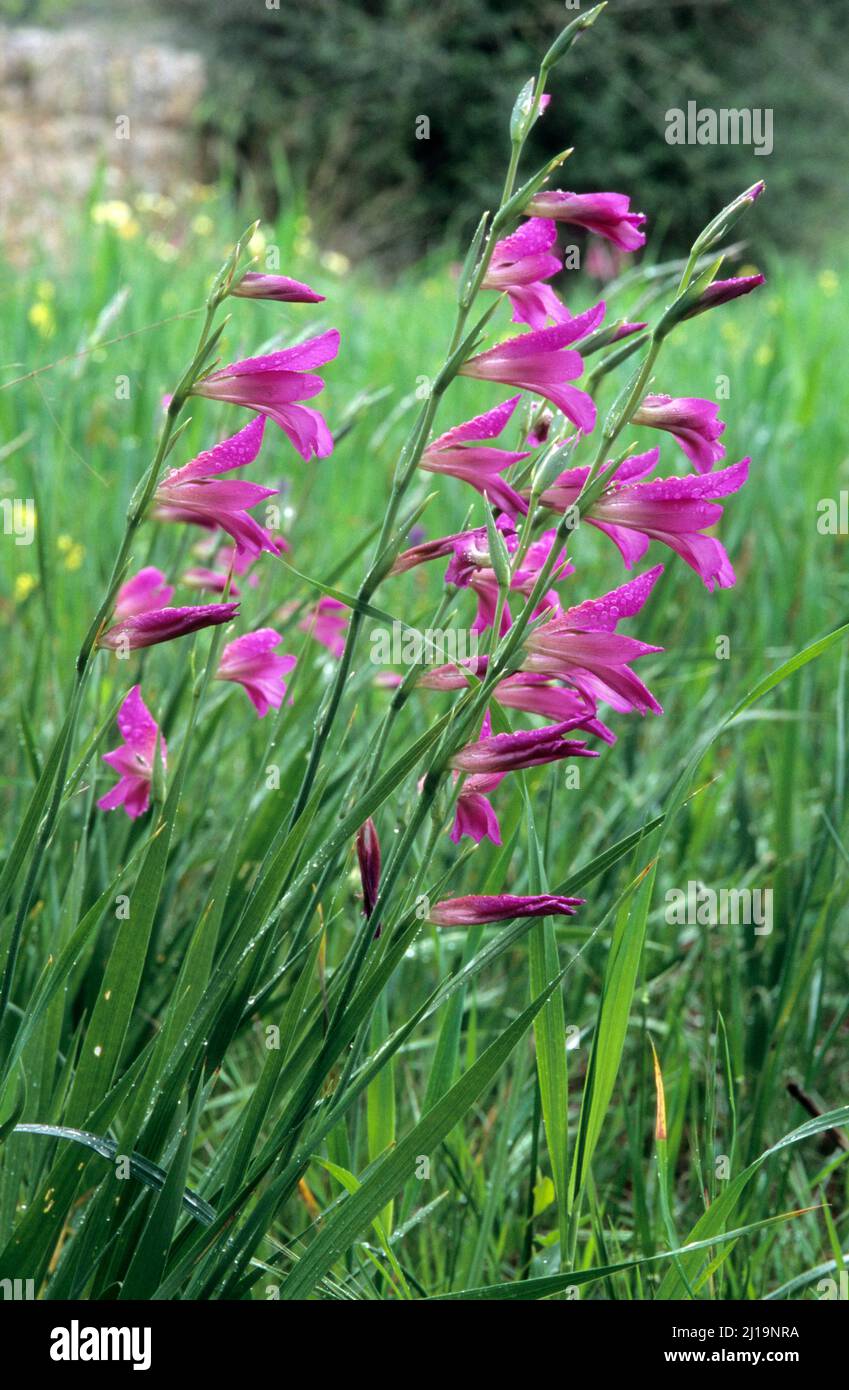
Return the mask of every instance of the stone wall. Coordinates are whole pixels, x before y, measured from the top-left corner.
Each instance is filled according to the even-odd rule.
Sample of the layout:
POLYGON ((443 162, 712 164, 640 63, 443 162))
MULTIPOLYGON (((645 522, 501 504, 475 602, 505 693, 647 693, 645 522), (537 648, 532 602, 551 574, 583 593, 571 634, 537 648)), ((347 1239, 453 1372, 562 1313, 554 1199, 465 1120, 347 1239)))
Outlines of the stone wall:
POLYGON ((136 30, 82 26, 63 29, 0 26, 0 239, 13 258, 22 256, 34 238, 59 251, 62 243, 57 219, 63 207, 86 198, 102 165, 105 177, 103 197, 122 197, 137 189, 173 196, 201 173, 196 118, 206 79, 202 56, 162 41, 141 41, 136 30))

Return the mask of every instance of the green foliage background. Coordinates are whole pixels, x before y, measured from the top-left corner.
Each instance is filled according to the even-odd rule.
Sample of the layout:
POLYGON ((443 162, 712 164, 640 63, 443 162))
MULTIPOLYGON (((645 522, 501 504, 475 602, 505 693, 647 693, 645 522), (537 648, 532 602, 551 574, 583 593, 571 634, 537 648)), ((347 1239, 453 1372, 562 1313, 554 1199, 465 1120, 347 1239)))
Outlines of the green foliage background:
MULTIPOLYGON (((493 206, 510 102, 531 71, 528 54, 539 53, 578 7, 555 0, 311 0, 153 0, 143 8, 121 0, 0 0, 0 19, 49 24, 75 18, 157 31, 206 51, 214 74, 200 119, 224 175, 259 194, 267 216, 278 211, 291 172, 307 193, 321 232, 349 252, 379 254, 384 263, 410 262, 435 245, 467 234, 483 206, 493 206), (430 139, 416 139, 416 117, 429 117, 430 139)), ((611 0, 602 37, 582 42, 566 95, 562 90, 534 134, 532 152, 544 157, 574 145, 568 180, 579 190, 623 188, 652 218, 658 252, 678 251, 699 227, 701 213, 762 176, 770 182, 770 199, 758 221, 758 236, 786 248, 812 250, 847 219, 846 182, 835 173, 839 137, 849 113, 844 0, 611 0), (744 147, 669 146, 664 139, 666 111, 692 101, 711 108, 772 108, 775 151, 765 158, 744 147)))
MULTIPOLYGON (((821 1131, 849 1123, 847 896, 849 825, 846 636, 818 647, 849 612, 845 538, 817 528, 820 504, 846 491, 849 439, 837 372, 849 305, 847 259, 820 246, 839 214, 827 119, 846 99, 835 74, 837 6, 629 5, 580 49, 540 130, 554 144, 578 142, 576 186, 626 187, 653 217, 646 263, 759 173, 772 185, 749 219, 753 240, 805 241, 810 255, 767 254, 765 291, 686 325, 658 369, 657 390, 722 398, 729 460, 752 454, 752 481, 727 507, 721 529, 740 587, 710 595, 674 560, 636 630, 659 650, 640 670, 667 710, 663 720, 617 719, 618 744, 587 768, 581 796, 536 768, 499 799, 505 842, 461 857, 443 834, 425 880, 428 892, 534 891, 540 849, 549 889, 571 884, 588 905, 553 931, 571 1046, 559 1137, 575 1152, 583 1098, 591 1093, 597 1133, 574 1261, 561 1277, 559 1218, 527 1027, 541 961, 531 937, 498 927, 475 933, 386 928, 377 951, 399 950, 385 979, 373 969, 328 1057, 322 1025, 362 922, 352 843, 316 896, 309 876, 285 904, 252 975, 257 878, 270 865, 272 889, 325 844, 389 698, 362 657, 332 747, 332 771, 305 820, 305 840, 280 838, 328 674, 327 655, 286 620, 300 662, 293 703, 260 725, 239 690, 212 688, 165 836, 93 807, 111 781, 98 755, 114 741, 114 707, 137 676, 166 731, 173 768, 190 739, 193 677, 207 662, 208 635, 140 655, 129 674, 101 655, 45 870, 26 924, 16 987, 0 1047, 0 1277, 35 1278, 40 1296, 60 1298, 346 1298, 544 1297, 575 1284, 586 1298, 664 1298, 745 1299, 819 1298, 819 1280, 849 1259, 848 1152, 821 1131), (686 148, 677 171, 660 136, 659 101, 776 105, 776 157, 686 148), (693 882, 775 892, 774 932, 669 923, 665 894, 693 882), (631 894, 657 843, 632 839, 664 813, 695 748, 701 751, 692 797, 671 820, 657 859, 655 893, 631 894), (655 1154, 650 1037, 661 1055, 669 1137, 655 1154), (829 1114, 804 1126, 794 1080, 829 1114), (129 1180, 116 1176, 115 1152, 134 1154, 129 1180), (261 777, 271 758, 283 763, 279 789, 261 777), (133 899, 132 919, 115 917, 117 893, 133 899), (289 1049, 268 1049, 268 1028, 281 1028, 289 1049), (421 1153, 433 1160, 427 1181, 412 1166, 421 1153)), ((253 183, 306 182, 321 237, 306 236, 301 205, 286 202, 264 230, 286 270, 327 293, 321 307, 236 304, 220 346, 228 361, 337 324, 344 344, 321 401, 336 434, 358 392, 389 388, 321 465, 302 466, 276 433, 266 442, 262 478, 284 489, 293 563, 312 579, 353 588, 413 410, 416 378, 437 370, 454 315, 456 284, 444 254, 381 284, 372 270, 321 255, 342 237, 385 253, 391 228, 406 256, 455 232, 504 167, 505 102, 561 19, 560 6, 515 7, 310 4, 244 19, 241 55, 214 16, 249 14, 234 3, 181 8, 229 63, 204 118, 239 142, 232 172, 253 215, 253 183), (431 101, 433 141, 412 145, 412 121, 431 101)), ((109 574, 129 497, 148 462, 163 395, 191 353, 210 274, 247 217, 222 190, 167 244, 153 210, 140 210, 132 237, 94 219, 89 204, 68 211, 69 268, 35 248, 28 268, 2 267, 0 308, 7 333, 0 389, 2 496, 34 499, 36 545, 6 549, 0 581, 0 839, 5 867, 61 722, 76 648, 109 574)), ((246 593, 244 624, 315 597, 314 585, 264 557, 258 589, 246 593)), ((442 566, 382 585, 384 611, 426 629, 441 592, 442 566)), ((608 541, 581 529, 575 544, 580 594, 597 594, 625 577, 608 541)), ((423 478, 417 496, 438 492, 424 519, 430 536, 461 526, 470 495, 455 479, 434 490, 423 478)), ((413 764, 375 813, 385 849, 415 810, 419 793, 413 764)), ((191 537, 151 525, 135 559, 182 574, 191 537)), ((419 691, 388 751, 429 735, 447 702, 419 691)), ((179 461, 204 448, 225 423, 209 402, 196 402, 179 461)), ((487 388, 464 379, 445 407, 445 426, 493 404, 487 388)), ((641 290, 619 286, 610 313, 636 316, 641 290)), ((67 8, 43 0, 25 17, 48 21, 67 8)), ((538 1046, 563 1065, 553 1028, 538 1046)), ((664 464, 681 465, 673 442, 662 441, 664 464)))
MULTIPOLYGON (((528 54, 542 51, 571 11, 557 0, 435 0, 316 0, 269 9, 253 0, 186 0, 167 11, 190 21, 192 37, 209 45, 221 77, 212 94, 207 118, 234 139, 271 202, 282 156, 290 162, 324 228, 392 259, 410 259, 444 235, 464 231, 497 196, 496 172, 512 98, 530 74, 528 54), (415 120, 421 114, 430 118, 430 139, 416 140, 415 120)), ((834 176, 837 135, 849 108, 843 4, 838 0, 802 5, 793 0, 611 0, 601 36, 582 41, 565 96, 562 89, 534 136, 540 157, 575 145, 568 186, 623 188, 650 214, 670 250, 698 229, 705 205, 718 205, 760 176, 770 180, 770 202, 759 222, 760 235, 792 247, 815 244, 834 217, 845 214, 845 183, 834 176), (690 100, 709 107, 773 107, 776 151, 769 157, 756 157, 751 148, 671 146, 664 141, 665 112, 690 100)))

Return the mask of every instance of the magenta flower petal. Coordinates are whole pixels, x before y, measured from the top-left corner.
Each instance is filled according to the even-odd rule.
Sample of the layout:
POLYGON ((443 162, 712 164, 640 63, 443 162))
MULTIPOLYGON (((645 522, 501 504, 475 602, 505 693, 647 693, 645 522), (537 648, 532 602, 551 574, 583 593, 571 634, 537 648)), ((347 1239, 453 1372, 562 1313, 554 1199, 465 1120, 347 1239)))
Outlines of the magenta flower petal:
POLYGON ((115 618, 122 619, 165 606, 169 603, 174 591, 173 586, 167 584, 164 574, 158 569, 151 566, 143 569, 119 589, 115 603, 115 618))
POLYGON ((265 425, 265 418, 258 414, 249 424, 232 436, 200 454, 180 469, 169 470, 163 481, 165 485, 172 487, 193 481, 207 479, 217 474, 248 465, 256 460, 261 448, 265 425))
POLYGON ((482 284, 483 288, 507 293, 514 309, 513 322, 527 322, 533 329, 542 328, 550 317, 556 322, 567 321, 571 316, 551 287, 542 283, 562 270, 562 261, 550 249, 556 240, 556 226, 550 219, 532 218, 514 233, 496 244, 488 270, 482 284))
POLYGON ((273 629, 263 628, 239 637, 223 648, 215 679, 235 682, 242 685, 260 717, 264 717, 270 708, 279 708, 286 693, 287 686, 284 677, 297 665, 294 655, 276 655, 274 649, 282 640, 282 636, 273 629))
POLYGON ((701 534, 720 520, 723 510, 716 499, 738 492, 747 480, 750 459, 746 458, 734 465, 710 473, 658 479, 614 488, 594 504, 590 521, 606 531, 619 547, 628 566, 630 555, 644 552, 649 540, 655 539, 673 549, 698 574, 708 589, 732 587, 735 582, 734 572, 724 548, 716 538, 701 534), (624 538, 628 532, 639 533, 635 551, 624 538))
POLYGON ((536 729, 484 737, 461 748, 451 761, 451 767, 471 773, 504 773, 561 760, 568 757, 596 757, 597 753, 588 749, 584 742, 565 738, 565 734, 583 723, 583 716, 557 724, 536 729))
MULTIPOLYGON (((641 481, 657 462, 657 449, 627 459, 617 471, 611 487, 596 500, 585 520, 608 536, 618 548, 628 570, 641 560, 653 538, 677 552, 700 576, 708 589, 733 586, 735 573, 719 540, 701 534, 720 520, 723 508, 716 501, 741 489, 748 477, 749 459, 714 472, 641 481)), ((573 469, 561 475, 542 497, 544 504, 562 512, 575 503, 587 474, 587 469, 573 469)))
POLYGON ((98 645, 111 650, 134 650, 154 645, 180 637, 209 626, 227 623, 235 617, 239 610, 238 602, 197 606, 161 609, 146 612, 119 622, 100 637, 98 645))
POLYGON ((503 706, 538 715, 549 720, 574 722, 573 727, 580 728, 610 744, 616 743, 616 735, 596 717, 595 702, 573 689, 551 683, 545 676, 521 671, 498 683, 494 692, 496 700, 503 706))
POLYGON ((507 894, 494 895, 472 895, 443 900, 431 909, 429 920, 436 925, 446 927, 470 926, 499 921, 507 921, 519 918, 559 915, 571 916, 586 900, 555 895, 515 896, 507 894))
POLYGON ((522 396, 516 396, 486 413, 455 427, 432 442, 424 451, 420 463, 425 471, 446 474, 470 483, 476 490, 488 497, 491 504, 499 508, 512 518, 527 512, 527 503, 499 474, 504 470, 529 456, 527 452, 515 452, 482 445, 478 441, 494 438, 502 431, 512 416, 522 396))
POLYGON ((286 302, 319 303, 326 298, 303 283, 285 276, 256 272, 246 272, 230 292, 234 295, 240 297, 286 302))
POLYGON ((516 337, 470 359, 460 369, 461 374, 527 389, 545 397, 585 433, 591 432, 595 425, 596 409, 590 395, 566 384, 583 374, 583 360, 577 351, 570 350, 567 346, 594 330, 604 317, 605 307, 603 302, 567 322, 516 337))
POLYGON ((260 450, 265 421, 259 414, 249 425, 235 435, 200 455, 182 468, 169 471, 156 489, 154 515, 160 520, 186 522, 210 529, 220 527, 236 541, 237 553, 247 559, 255 559, 263 549, 276 552, 276 546, 264 528, 249 515, 247 509, 276 494, 276 490, 243 480, 223 479, 218 475, 252 463, 260 450))
POLYGON ((634 251, 644 246, 646 238, 641 229, 646 220, 644 213, 630 213, 630 199, 625 195, 613 192, 578 194, 571 192, 545 190, 533 196, 526 210, 527 214, 577 225, 613 243, 621 251, 634 251))
POLYGON ((298 404, 319 394, 325 385, 321 377, 310 375, 311 369, 324 364, 337 356, 340 335, 337 330, 329 330, 315 338, 269 355, 243 360, 213 372, 194 387, 194 394, 247 407, 273 419, 281 427, 304 458, 327 456, 333 450, 332 438, 322 417, 318 412, 298 404))
POLYGON ((428 450, 438 450, 485 439, 492 439, 500 435, 511 419, 521 399, 521 393, 503 402, 486 412, 449 430, 435 440, 428 446, 428 450))
MULTIPOLYGON (((149 806, 158 731, 158 726, 142 700, 140 686, 132 687, 119 709, 117 720, 120 732, 125 741, 120 747, 103 755, 103 760, 120 774, 118 783, 97 802, 98 808, 109 811, 123 805, 127 815, 134 819, 144 813, 149 806)), ((159 749, 163 770, 167 761, 167 750, 165 740, 159 737, 159 749)))
POLYGON ((664 430, 672 434, 699 473, 706 473, 725 456, 725 447, 717 441, 725 429, 725 424, 718 417, 719 406, 714 402, 698 398, 674 398, 667 395, 647 395, 632 417, 632 423, 664 430))
POLYGON ((326 364, 337 356, 340 342, 339 330, 331 329, 316 337, 297 344, 290 348, 259 357, 244 359, 221 370, 216 375, 267 373, 276 373, 281 370, 289 372, 304 372, 326 364))
POLYGON ((618 622, 640 611, 664 567, 657 567, 598 599, 586 601, 535 629, 526 639, 524 669, 567 681, 590 699, 604 700, 620 712, 635 710, 643 714, 650 710, 660 714, 663 708, 630 668, 630 662, 661 649, 615 633, 618 622))
POLYGON ((496 814, 487 796, 469 784, 475 780, 470 778, 464 785, 458 798, 455 810, 455 817, 450 836, 453 843, 458 843, 465 835, 478 844, 487 837, 493 844, 500 846, 502 842, 499 822, 496 814))
POLYGON ((758 288, 765 283, 765 278, 761 273, 752 276, 731 278, 723 281, 715 281, 702 292, 696 301, 682 317, 687 319, 749 293, 758 288))
POLYGON ((309 634, 315 640, 328 649, 335 658, 340 658, 344 650, 346 633, 349 619, 349 611, 344 603, 329 596, 322 596, 317 605, 297 625, 299 630, 309 634))

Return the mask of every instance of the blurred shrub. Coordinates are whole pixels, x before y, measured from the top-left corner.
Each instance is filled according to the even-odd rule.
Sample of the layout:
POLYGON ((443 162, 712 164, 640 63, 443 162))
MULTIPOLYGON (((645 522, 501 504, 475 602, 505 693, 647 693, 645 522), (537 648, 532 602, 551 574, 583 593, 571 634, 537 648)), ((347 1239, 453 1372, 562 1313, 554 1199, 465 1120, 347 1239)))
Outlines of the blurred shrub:
MULTIPOLYGON (((496 199, 505 161, 506 123, 513 97, 548 44, 576 9, 558 0, 234 0, 157 0, 162 17, 183 22, 190 42, 207 44, 216 75, 206 115, 237 180, 250 172, 269 211, 273 211, 287 164, 307 193, 320 232, 342 248, 410 259, 435 242, 455 235, 496 199), (419 116, 429 120, 429 139, 415 138, 419 116)), ((618 187, 631 194, 673 251, 730 195, 762 176, 772 185, 756 221, 761 234, 786 245, 809 244, 845 216, 842 174, 836 174, 837 134, 847 116, 845 0, 636 0, 611 0, 607 13, 554 76, 555 101, 535 133, 539 158, 574 144, 565 187, 618 187), (693 100, 703 107, 773 107, 775 148, 771 157, 756 157, 750 147, 667 145, 665 112, 693 100)))

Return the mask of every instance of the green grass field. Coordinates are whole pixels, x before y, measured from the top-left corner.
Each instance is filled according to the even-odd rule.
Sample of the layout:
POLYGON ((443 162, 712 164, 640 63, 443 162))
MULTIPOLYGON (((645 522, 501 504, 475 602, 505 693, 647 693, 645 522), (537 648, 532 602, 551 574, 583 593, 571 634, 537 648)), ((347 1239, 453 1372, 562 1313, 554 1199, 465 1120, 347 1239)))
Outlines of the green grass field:
MULTIPOLYGON (((486 1287, 496 1297, 763 1299, 816 1299, 849 1248, 846 1145, 849 1015, 846 637, 808 652, 848 617, 847 536, 818 530, 818 503, 849 488, 849 434, 835 372, 849 299, 846 268, 772 260, 765 290, 683 326, 663 350, 654 390, 720 399, 729 463, 751 454, 751 481, 727 506, 720 532, 737 571, 737 587, 709 595, 689 568, 653 545, 667 572, 630 632, 665 649, 640 663, 665 717, 614 716, 617 744, 583 767, 575 789, 558 766, 516 774, 495 793, 504 845, 472 847, 422 832, 402 873, 386 929, 347 1000, 345 973, 362 926, 353 834, 327 867, 319 856, 364 788, 363 767, 391 694, 375 683, 366 625, 313 797, 292 835, 284 831, 334 661, 290 620, 284 649, 300 656, 290 704, 259 722, 241 690, 210 685, 192 730, 193 688, 207 661, 209 632, 135 655, 127 667, 100 653, 85 693, 54 826, 27 912, 2 1040, 0 1277, 33 1278, 45 1297, 427 1299, 486 1287), (169 738, 169 777, 185 776, 181 801, 136 822, 94 809, 112 779, 98 754, 115 744, 115 704, 137 679, 169 738), (448 932, 415 920, 415 895, 570 890, 588 900, 576 917, 448 932), (667 893, 688 887, 772 890, 772 926, 668 922, 667 893), (656 1144, 653 1043, 663 1077, 668 1137, 656 1144), (813 1120, 787 1086, 793 1083, 834 1121, 813 1120), (563 978, 532 1024, 526 1009, 562 971, 563 978)), ((2 846, 7 871, 22 823, 21 865, 0 905, 5 952, 41 813, 24 819, 67 709, 77 651, 106 586, 133 490, 151 460, 163 402, 191 358, 211 277, 245 220, 215 196, 197 203, 173 252, 156 209, 74 213, 61 266, 36 254, 28 270, 6 267, 1 296, 0 496, 33 501, 34 544, 2 536, 2 846)), ((282 487, 289 562, 302 576, 355 593, 388 496, 395 457, 419 404, 414 389, 438 370, 453 323, 457 270, 442 260, 385 285, 312 245, 302 212, 262 229, 283 270, 326 294, 319 307, 236 302, 217 353, 226 362, 338 326, 343 342, 320 405, 335 430, 361 394, 387 393, 361 409, 329 459, 303 463, 271 425, 256 477, 282 487)), ((371 603, 394 618, 427 628, 440 601, 442 563, 382 583, 371 603)), ((484 522, 477 496, 457 481, 421 475, 410 502, 437 493, 418 521, 430 537, 484 522)), ((318 591, 265 554, 257 588, 244 590, 240 632, 318 591)), ((609 542, 582 527, 570 547, 579 598, 601 594, 626 578, 609 542)), ((409 759, 373 810, 386 857, 415 814, 422 757, 409 759)), ((449 697, 415 690, 389 734, 384 768, 432 730, 449 697)), ((132 559, 180 575, 192 541, 183 527, 151 524, 139 531, 132 559)), ((195 399, 172 463, 184 462, 248 417, 195 399)), ((458 382, 439 409, 441 430, 503 398, 481 383, 458 382)), ((591 302, 585 280, 567 300, 574 311, 591 302)), ((633 308, 641 291, 626 288, 611 314, 633 308)), ((469 625, 473 600, 461 593, 455 622, 469 625)), ((664 437, 661 460, 678 469, 676 444, 664 437)))

